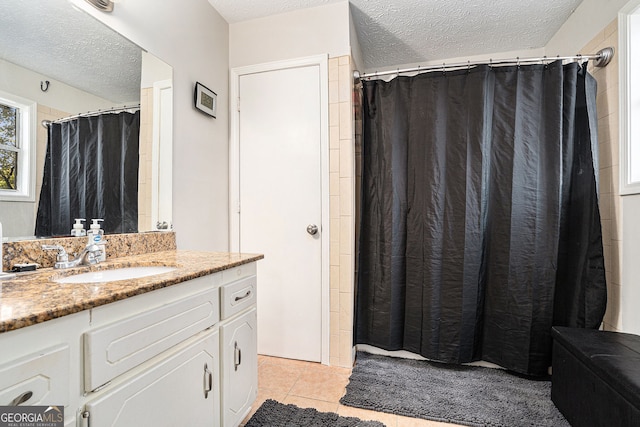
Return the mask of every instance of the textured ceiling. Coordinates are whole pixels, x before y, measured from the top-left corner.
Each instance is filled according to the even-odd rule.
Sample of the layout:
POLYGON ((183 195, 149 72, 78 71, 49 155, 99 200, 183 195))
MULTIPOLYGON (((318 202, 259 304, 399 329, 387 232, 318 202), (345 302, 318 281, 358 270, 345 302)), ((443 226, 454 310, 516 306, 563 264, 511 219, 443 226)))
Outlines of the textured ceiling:
MULTIPOLYGON (((583 0, 350 0, 351 9, 362 52, 365 68, 367 69, 455 57, 543 47, 583 0)), ((233 23, 293 10, 333 3, 340 0, 208 0, 229 23, 233 23)))
POLYGON ((2 0, 0 4, 0 58, 34 71, 52 79, 57 80, 119 104, 139 99, 140 91, 141 49, 83 11, 77 10, 66 0, 35 1, 31 0, 2 0))

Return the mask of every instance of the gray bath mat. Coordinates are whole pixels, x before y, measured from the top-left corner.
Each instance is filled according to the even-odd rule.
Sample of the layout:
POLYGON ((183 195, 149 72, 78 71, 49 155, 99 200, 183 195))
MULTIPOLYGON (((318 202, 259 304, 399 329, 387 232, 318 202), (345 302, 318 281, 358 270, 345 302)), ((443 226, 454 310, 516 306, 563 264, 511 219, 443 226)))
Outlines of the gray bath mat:
POLYGON ((341 417, 334 413, 317 412, 319 411, 309 408, 300 408, 291 404, 286 405, 270 399, 265 401, 248 422, 245 427, 338 427, 386 427, 382 423, 375 421, 365 421, 352 417, 341 417))
POLYGON ((550 396, 551 382, 525 379, 498 369, 469 366, 453 365, 388 357, 359 352, 345 395, 340 401, 343 405, 380 411, 405 416, 472 426, 516 427, 525 426, 556 427, 570 427, 568 423, 552 402, 550 396))

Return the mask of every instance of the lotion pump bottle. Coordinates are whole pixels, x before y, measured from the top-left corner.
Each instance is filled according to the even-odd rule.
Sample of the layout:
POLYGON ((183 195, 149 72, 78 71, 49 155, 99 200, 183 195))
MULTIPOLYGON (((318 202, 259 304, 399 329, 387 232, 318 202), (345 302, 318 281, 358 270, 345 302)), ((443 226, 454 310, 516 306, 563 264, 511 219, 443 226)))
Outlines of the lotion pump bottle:
POLYGON ((99 262, 106 261, 106 242, 103 237, 104 235, 104 230, 101 229, 99 222, 105 221, 102 219, 92 219, 92 223, 89 230, 87 233, 88 239, 86 244, 94 244, 98 245, 101 249, 102 253, 98 259, 99 262))
POLYGON ((83 218, 76 218, 73 227, 71 231, 71 235, 77 237, 85 236, 87 234, 85 229, 84 228, 84 224, 81 223, 85 221, 87 221, 83 218))

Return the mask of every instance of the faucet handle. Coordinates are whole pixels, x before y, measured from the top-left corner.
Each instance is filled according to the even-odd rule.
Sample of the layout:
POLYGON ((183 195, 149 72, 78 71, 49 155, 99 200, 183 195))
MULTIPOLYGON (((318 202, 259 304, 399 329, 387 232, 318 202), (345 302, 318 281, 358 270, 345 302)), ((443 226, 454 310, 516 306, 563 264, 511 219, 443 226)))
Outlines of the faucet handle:
POLYGON ((85 258, 86 262, 91 265, 99 263, 104 252, 103 248, 100 246, 106 245, 106 242, 104 242, 99 245, 94 243, 88 244, 85 248, 85 258))
POLYGON ((94 265, 99 263, 99 258, 102 252, 103 251, 97 250, 99 251, 92 252, 88 252, 85 256, 86 263, 90 265, 94 265))
POLYGON ((58 252, 56 260, 59 262, 64 262, 68 261, 68 255, 63 247, 59 245, 42 245, 42 249, 45 250, 57 250, 58 252))

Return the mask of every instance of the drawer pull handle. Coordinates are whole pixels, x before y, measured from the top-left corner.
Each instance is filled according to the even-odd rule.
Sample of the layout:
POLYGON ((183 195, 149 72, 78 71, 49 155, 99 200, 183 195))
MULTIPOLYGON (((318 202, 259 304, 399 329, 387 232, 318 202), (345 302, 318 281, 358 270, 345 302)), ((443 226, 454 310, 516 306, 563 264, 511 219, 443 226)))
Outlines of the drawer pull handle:
POLYGON ((242 300, 250 296, 251 294, 251 290, 247 290, 247 292, 242 296, 241 297, 237 296, 235 298, 235 302, 242 300))
POLYGON ((237 340, 234 344, 234 367, 236 372, 241 363, 241 350, 238 346, 237 340))
POLYGON ((33 392, 32 391, 28 391, 23 393, 17 397, 11 402, 9 406, 17 406, 27 401, 33 396, 33 392))
POLYGON ((209 370, 208 366, 205 362, 204 369, 204 396, 206 400, 208 398, 208 394, 212 391, 213 385, 213 378, 211 370, 209 370))

